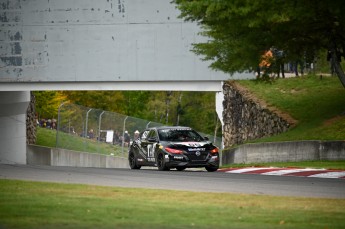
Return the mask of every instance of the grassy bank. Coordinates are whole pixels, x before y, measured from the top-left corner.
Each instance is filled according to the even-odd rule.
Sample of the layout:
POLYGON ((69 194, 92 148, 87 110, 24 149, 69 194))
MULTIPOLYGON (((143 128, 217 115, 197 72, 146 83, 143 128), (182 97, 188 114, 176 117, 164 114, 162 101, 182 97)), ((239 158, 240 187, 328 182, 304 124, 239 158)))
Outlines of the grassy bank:
POLYGON ((55 147, 67 149, 84 152, 104 154, 104 155, 108 155, 112 154, 116 156, 123 156, 121 146, 115 145, 110 144, 77 136, 78 135, 73 135, 66 133, 60 131, 58 135, 58 147, 56 143, 57 138, 56 136, 57 132, 54 130, 43 128, 37 127, 37 140, 36 144, 38 145, 50 147, 55 147))
POLYGON ((286 132, 279 135, 250 141, 254 142, 285 141, 304 140, 345 140, 345 90, 337 77, 321 77, 317 75, 296 78, 280 79, 273 81, 272 84, 263 82, 253 81, 239 81, 239 83, 247 88, 257 97, 263 100, 271 106, 275 107, 289 114, 298 121, 297 125, 286 132))
POLYGON ((0 228, 148 228, 152 229, 157 228, 266 228, 344 228, 345 208, 345 200, 330 199, 262 196, 258 195, 200 193, 181 191, 173 191, 138 189, 118 188, 94 186, 6 180, 0 180, 0 228))

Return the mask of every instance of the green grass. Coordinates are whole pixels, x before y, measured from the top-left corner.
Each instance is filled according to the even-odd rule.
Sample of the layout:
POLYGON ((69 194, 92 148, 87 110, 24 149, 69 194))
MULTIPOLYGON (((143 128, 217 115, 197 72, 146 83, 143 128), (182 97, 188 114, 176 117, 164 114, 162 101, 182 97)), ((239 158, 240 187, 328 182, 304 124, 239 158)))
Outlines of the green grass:
POLYGON ((289 114, 298 121, 297 125, 286 132, 275 136, 254 140, 249 142, 293 141, 298 140, 345 140, 345 90, 337 77, 322 77, 322 79, 318 76, 310 75, 305 77, 282 79, 275 80, 272 84, 253 80, 249 81, 237 81, 242 85, 249 89, 257 97, 265 101, 271 106, 275 107, 289 114))
POLYGON ((56 147, 56 133, 58 133, 54 130, 43 128, 37 127, 37 129, 36 136, 37 136, 36 140, 36 144, 38 145, 50 147, 56 147))
POLYGON ((148 228, 152 229, 159 228, 291 228, 297 229, 302 228, 344 228, 345 208, 345 200, 338 199, 284 197, 220 193, 197 193, 193 192, 103 187, 98 186, 19 181, 13 180, 0 180, 0 228, 7 228, 148 228))
MULTIPOLYGON (((60 131, 58 135, 58 148, 62 148, 67 149, 84 152, 104 154, 105 155, 109 155, 112 153, 116 156, 122 156, 122 148, 117 145, 108 144, 103 142, 98 142, 94 140, 83 138, 78 136, 65 133, 60 131)), ((54 130, 43 128, 37 128, 37 140, 36 144, 38 145, 50 147, 56 147, 56 136, 57 132, 54 130)))

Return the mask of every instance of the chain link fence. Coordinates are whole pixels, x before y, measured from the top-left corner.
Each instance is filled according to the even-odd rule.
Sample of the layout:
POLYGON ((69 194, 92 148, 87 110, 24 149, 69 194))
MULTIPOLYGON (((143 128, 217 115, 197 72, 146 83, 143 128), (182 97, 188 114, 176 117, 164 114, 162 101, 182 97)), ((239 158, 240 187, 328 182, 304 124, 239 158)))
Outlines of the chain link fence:
MULTIPOLYGON (((101 154, 127 157, 128 151, 128 147, 133 139, 136 132, 141 132, 148 127, 163 126, 164 124, 127 116, 113 112, 80 106, 75 104, 68 103, 64 103, 60 105, 58 112, 58 116, 56 140, 56 147, 59 148, 101 154)), ((221 149, 222 143, 221 138, 216 138, 211 135, 206 135, 199 132, 201 135, 206 137, 221 149)))

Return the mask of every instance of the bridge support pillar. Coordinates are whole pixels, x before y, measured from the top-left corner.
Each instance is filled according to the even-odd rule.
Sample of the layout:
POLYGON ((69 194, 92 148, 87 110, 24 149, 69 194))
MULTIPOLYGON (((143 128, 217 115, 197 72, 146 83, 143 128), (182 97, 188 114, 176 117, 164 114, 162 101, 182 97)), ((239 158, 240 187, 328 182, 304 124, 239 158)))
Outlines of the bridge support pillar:
POLYGON ((30 91, 5 91, 7 92, 0 91, 0 164, 26 164, 26 116, 27 108, 29 104, 30 100, 30 91))

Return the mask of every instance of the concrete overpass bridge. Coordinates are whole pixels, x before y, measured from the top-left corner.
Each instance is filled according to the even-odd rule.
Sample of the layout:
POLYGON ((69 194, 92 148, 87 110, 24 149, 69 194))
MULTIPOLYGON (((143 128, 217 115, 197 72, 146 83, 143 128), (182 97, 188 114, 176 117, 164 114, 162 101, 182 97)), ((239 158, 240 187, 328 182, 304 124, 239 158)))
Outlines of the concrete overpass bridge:
POLYGON ((254 78, 253 74, 236 74, 232 76, 209 69, 209 62, 204 62, 191 51, 192 44, 206 40, 198 34, 200 29, 196 23, 185 22, 178 18, 179 12, 169 0, 43 0, 0 0, 0 163, 26 163, 26 111, 30 98, 30 91, 41 90, 161 90, 184 91, 213 91, 218 92, 216 98, 218 106, 217 110, 221 118, 222 104, 222 81, 230 79, 247 78, 254 78))

